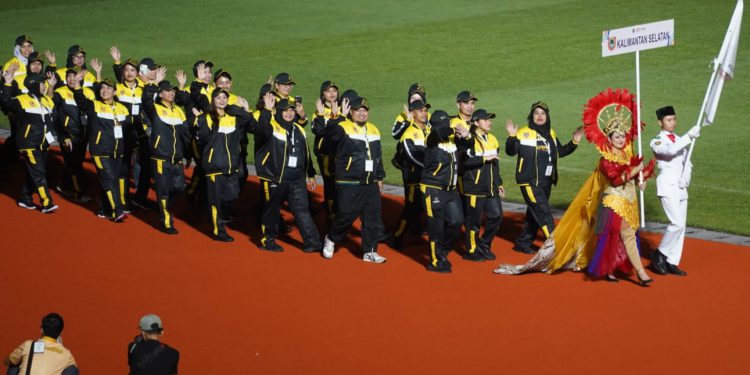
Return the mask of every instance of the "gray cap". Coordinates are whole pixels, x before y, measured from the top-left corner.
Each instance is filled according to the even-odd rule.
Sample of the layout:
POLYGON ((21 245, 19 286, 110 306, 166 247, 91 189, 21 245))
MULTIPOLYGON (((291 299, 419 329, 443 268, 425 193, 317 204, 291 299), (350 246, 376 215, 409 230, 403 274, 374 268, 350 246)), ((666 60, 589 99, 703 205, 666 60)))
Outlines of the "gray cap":
POLYGON ((149 314, 144 316, 140 319, 139 326, 142 331, 151 332, 159 332, 163 330, 163 326, 160 317, 154 314, 149 314))

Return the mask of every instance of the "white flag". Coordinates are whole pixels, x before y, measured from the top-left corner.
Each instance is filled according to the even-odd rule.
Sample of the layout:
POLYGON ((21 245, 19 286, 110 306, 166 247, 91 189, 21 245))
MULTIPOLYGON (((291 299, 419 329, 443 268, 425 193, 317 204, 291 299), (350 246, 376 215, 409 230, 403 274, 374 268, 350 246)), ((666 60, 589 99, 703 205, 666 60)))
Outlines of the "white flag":
POLYGON ((711 80, 712 83, 709 90, 704 107, 703 120, 703 125, 709 125, 713 123, 721 94, 724 82, 731 79, 734 74, 735 63, 742 20, 743 6, 743 0, 739 0, 737 4, 722 45, 721 49, 717 58, 713 60, 714 70, 714 75, 711 80))

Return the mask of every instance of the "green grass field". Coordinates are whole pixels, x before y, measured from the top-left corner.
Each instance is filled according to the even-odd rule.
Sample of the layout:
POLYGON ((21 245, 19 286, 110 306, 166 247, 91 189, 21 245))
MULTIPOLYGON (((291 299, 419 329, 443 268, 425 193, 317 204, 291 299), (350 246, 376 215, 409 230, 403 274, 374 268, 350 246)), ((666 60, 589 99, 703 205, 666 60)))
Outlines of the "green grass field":
MULTIPOLYGON (((676 107, 680 134, 695 123, 709 77, 709 62, 717 55, 735 4, 733 0, 646 1, 612 2, 551 0, 393 1, 240 2, 221 0, 211 2, 187 0, 178 2, 33 1, 6 0, 0 30, 3 62, 12 56, 13 39, 22 32, 31 35, 37 50, 50 49, 57 53, 59 63, 64 63, 67 47, 76 42, 103 61, 110 76, 108 48, 115 43, 126 57, 151 57, 168 68, 189 70, 197 59, 210 59, 234 75, 234 91, 254 101, 259 87, 269 76, 286 70, 296 79, 295 94, 304 96, 310 114, 322 80, 333 79, 342 89, 353 88, 371 101, 371 120, 381 128, 388 159, 396 144, 389 136, 393 118, 400 112, 410 83, 423 82, 434 110, 440 108, 455 112, 455 93, 468 88, 480 98, 478 106, 499 114, 493 131, 501 141, 506 137, 503 125, 507 117, 523 123, 531 103, 542 99, 550 105, 552 124, 564 143, 579 124, 585 100, 608 87, 623 87, 636 91, 634 54, 601 58, 600 38, 602 30, 675 18, 676 45, 641 53, 643 119, 648 125, 643 137, 646 142, 658 132, 654 110, 669 103, 676 107)), ((695 150, 688 225, 750 235, 748 156, 749 133, 741 111, 750 94, 749 25, 745 25, 740 40, 735 79, 725 86, 715 125, 704 130, 695 150)), ((553 193, 552 204, 564 208, 595 165, 599 154, 585 142, 573 155, 561 161, 561 181, 553 193)), ((665 220, 652 183, 646 193, 646 219, 665 220)), ((521 201, 512 172, 513 160, 506 157, 502 162, 510 200, 521 201)), ((400 183, 400 175, 393 168, 387 169, 389 183, 400 183)))

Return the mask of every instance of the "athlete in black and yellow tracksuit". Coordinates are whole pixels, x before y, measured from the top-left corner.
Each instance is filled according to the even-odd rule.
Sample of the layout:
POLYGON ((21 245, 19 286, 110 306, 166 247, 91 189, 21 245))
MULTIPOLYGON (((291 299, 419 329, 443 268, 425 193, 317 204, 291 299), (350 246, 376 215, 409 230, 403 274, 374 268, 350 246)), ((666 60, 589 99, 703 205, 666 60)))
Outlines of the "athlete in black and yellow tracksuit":
POLYGON ((516 167, 516 180, 521 189, 522 194, 527 204, 527 210, 524 225, 521 233, 515 242, 514 250, 526 253, 533 253, 531 246, 540 228, 544 232, 545 238, 549 237, 554 229, 554 223, 549 202, 552 185, 556 184, 558 179, 557 160, 574 152, 578 144, 573 140, 563 146, 550 126, 549 110, 546 104, 542 102, 537 102, 532 105, 528 119, 528 126, 518 130, 516 134, 508 137, 506 141, 506 154, 510 156, 518 155, 516 167))
MULTIPOLYGON (((149 210, 152 206, 147 200, 148 192, 150 188, 151 170, 151 165, 149 145, 149 124, 144 119, 142 108, 143 84, 138 78, 130 81, 124 80, 116 84, 116 100, 128 109, 132 123, 123 129, 124 133, 124 153, 120 173, 125 182, 124 196, 125 200, 121 203, 127 207, 132 203, 136 207, 149 210), (131 203, 128 194, 130 190, 130 176, 132 172, 136 190, 131 203), (132 159, 135 154, 135 160, 132 159)), ((126 62, 126 64, 134 64, 134 62, 126 62)))
POLYGON ((352 111, 358 111, 350 119, 340 116, 328 122, 324 135, 336 150, 335 170, 337 194, 337 211, 324 243, 323 257, 332 258, 334 251, 334 244, 345 240, 347 231, 358 216, 361 221, 363 260, 376 263, 384 262, 385 258, 377 254, 378 238, 384 231, 381 215, 381 197, 382 181, 385 176, 379 130, 377 126, 368 121, 363 111, 370 112, 366 99, 360 97, 353 100, 351 104, 352 111))
POLYGON ((412 119, 407 118, 403 119, 406 124, 398 124, 404 130, 397 146, 397 152, 399 156, 405 195, 405 202, 398 226, 389 245, 397 249, 402 247, 402 241, 405 231, 410 228, 413 233, 421 235, 422 225, 421 216, 424 211, 424 198, 420 185, 426 148, 426 140, 430 132, 430 127, 427 121, 426 111, 430 106, 421 100, 416 100, 409 104, 412 119))
POLYGON ((13 113, 17 121, 16 144, 19 152, 23 155, 26 162, 26 178, 17 204, 21 207, 31 209, 35 208, 32 201, 32 196, 35 192, 39 194, 43 213, 54 212, 57 208, 50 195, 46 179, 46 166, 49 143, 55 140, 54 127, 55 108, 51 98, 43 95, 41 87, 45 85, 46 79, 43 75, 31 73, 25 76, 24 83, 28 90, 28 94, 22 94, 14 98, 11 97, 11 86, 12 76, 4 76, 5 83, 0 90, 0 103, 4 112, 13 113))
POLYGON ((430 119, 431 129, 430 135, 427 137, 424 164, 420 186, 425 197, 425 206, 427 217, 430 254, 430 262, 426 267, 428 271, 443 272, 451 272, 451 264, 446 257, 460 234, 460 228, 464 220, 461 199, 457 190, 459 167, 458 155, 459 151, 453 130, 450 126, 450 117, 445 111, 435 111, 430 119))
POLYGON ((491 243, 502 222, 503 214, 501 198, 504 194, 503 182, 500 173, 498 156, 499 152, 499 143, 496 137, 488 132, 491 122, 486 121, 495 117, 495 113, 489 113, 482 109, 478 109, 472 116, 472 136, 470 145, 461 155, 461 179, 459 185, 459 190, 464 199, 466 252, 462 258, 475 261, 494 260, 495 256, 491 251, 491 243), (484 216, 486 221, 483 233, 480 237, 480 227, 484 216))
POLYGON ((124 129, 132 123, 128 109, 122 104, 114 100, 114 92, 116 85, 113 80, 106 79, 94 86, 94 92, 99 92, 98 100, 91 100, 85 96, 78 81, 73 83, 74 98, 78 107, 86 114, 89 128, 89 151, 97 170, 101 186, 100 203, 101 201, 100 217, 107 217, 117 222, 124 220, 126 216, 123 206, 126 182, 120 173, 124 147, 123 143, 124 129))
MULTIPOLYGON (((262 220, 262 230, 261 249, 271 251, 280 251, 284 250, 275 242, 278 235, 281 206, 285 200, 293 214, 303 240, 303 252, 320 252, 321 246, 320 236, 310 213, 306 183, 314 184, 315 172, 307 145, 304 128, 294 122, 295 116, 294 108, 288 100, 283 99, 275 104, 275 113, 272 113, 274 101, 269 101, 263 109, 257 122, 247 121, 250 125, 248 131, 254 134, 257 140, 258 148, 255 154, 256 173, 261 181, 264 201, 262 220)), ((252 116, 247 113, 243 116, 252 116)))
POLYGON ((184 160, 184 153, 190 144, 190 134, 186 113, 175 103, 175 96, 180 95, 188 96, 188 94, 177 90, 169 81, 163 80, 158 85, 152 84, 146 85, 143 91, 142 103, 145 116, 151 125, 150 145, 149 152, 151 156, 152 172, 160 221, 160 231, 169 234, 177 234, 170 208, 173 198, 185 191, 184 160), (158 91, 159 98, 155 101, 153 100, 158 91))
MULTIPOLYGON (((61 152, 64 162, 64 169, 61 182, 58 186, 58 190, 65 191, 72 191, 74 199, 81 203, 86 203, 91 200, 84 192, 85 182, 84 184, 83 162, 85 158, 88 142, 88 136, 87 115, 75 104, 74 91, 70 83, 56 89, 53 98, 57 112, 55 124, 58 135, 64 140, 70 140, 73 149, 66 147, 61 141, 61 152)), ((90 88, 85 87, 81 89, 88 100, 95 100, 95 94, 90 88)), ((69 69, 66 73, 66 81, 72 82, 78 72, 74 69, 69 69)))
POLYGON ((249 125, 242 121, 249 121, 252 116, 236 117, 225 112, 229 93, 223 89, 217 88, 211 92, 212 102, 211 111, 202 114, 196 118, 195 124, 197 128, 196 135, 202 151, 201 161, 206 180, 207 202, 209 206, 209 215, 212 227, 212 234, 215 240, 226 242, 230 242, 234 240, 226 231, 225 226, 228 220, 227 212, 239 196, 239 183, 236 177, 240 167, 240 140, 249 125))
POLYGON ((330 144, 322 134, 327 122, 333 118, 332 109, 332 102, 327 100, 326 95, 336 95, 335 101, 339 101, 338 94, 338 86, 331 81, 327 80, 321 84, 320 93, 320 99, 324 106, 324 113, 314 112, 312 124, 312 130, 315 135, 313 149, 324 184, 323 188, 324 192, 324 208, 326 212, 326 219, 329 224, 331 223, 335 214, 336 189, 335 184, 335 152, 330 144))

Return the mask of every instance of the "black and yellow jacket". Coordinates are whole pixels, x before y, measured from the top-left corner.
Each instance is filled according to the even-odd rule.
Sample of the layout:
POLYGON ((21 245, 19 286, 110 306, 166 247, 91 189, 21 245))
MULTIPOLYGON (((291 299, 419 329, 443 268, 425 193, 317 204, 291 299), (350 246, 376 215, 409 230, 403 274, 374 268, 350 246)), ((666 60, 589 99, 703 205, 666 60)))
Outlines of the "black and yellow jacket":
POLYGON ((438 138, 437 133, 433 132, 427 137, 423 172, 422 170, 421 183, 421 187, 430 187, 450 191, 456 189, 458 181, 459 165, 458 159, 459 149, 455 141, 450 140, 441 143, 438 138))
POLYGON ((7 113, 13 113, 17 122, 16 140, 18 150, 27 150, 34 149, 43 151, 49 149, 49 143, 47 139, 47 133, 51 133, 51 136, 55 136, 54 126, 53 126, 56 115, 56 111, 53 100, 46 96, 35 98, 28 94, 22 94, 15 97, 11 97, 11 85, 3 84, 0 90, 0 103, 3 109, 7 113))
MULTIPOLYGON (((151 125, 150 145, 151 159, 162 160, 174 164, 182 162, 185 157, 185 150, 190 147, 191 137, 186 114, 181 107, 174 103, 171 107, 166 105, 159 100, 154 101, 154 97, 159 88, 154 84, 147 84, 143 91, 141 104, 143 105, 144 117, 148 118, 151 125)), ((188 94, 179 92, 176 95, 186 95, 188 94)))
POLYGON ((348 119, 340 116, 329 121, 325 127, 324 135, 331 143, 336 152, 335 167, 336 184, 357 184, 366 185, 385 179, 380 138, 380 133, 376 125, 368 122, 363 125, 359 125, 348 119), (367 170, 368 165, 372 166, 371 170, 367 170))
MULTIPOLYGON (((55 127, 57 133, 63 140, 68 139, 75 143, 86 140, 87 126, 87 117, 76 104, 73 89, 67 86, 62 86, 55 90, 53 99, 57 112, 55 127)), ((90 100, 95 100, 95 94, 90 88, 86 87, 82 89, 85 96, 90 100)))
POLYGON ((105 157, 120 157, 123 155, 124 147, 122 135, 124 135, 124 129, 132 125, 132 121, 129 112, 124 105, 116 101, 108 104, 100 100, 92 100, 87 97, 81 88, 74 91, 74 98, 77 105, 86 116, 88 124, 89 151, 92 156, 105 157))
POLYGON ((323 114, 317 113, 317 112, 313 115, 312 130, 315 136, 313 150, 322 168, 321 174, 326 177, 330 177, 335 175, 335 150, 324 135, 326 125, 332 118, 331 110, 330 107, 326 106, 323 114))
POLYGON ((210 113, 203 113, 195 119, 196 135, 202 153, 201 162, 205 175, 226 174, 236 173, 241 166, 240 161, 240 141, 248 126, 249 118, 233 116, 227 112, 239 113, 242 109, 235 106, 227 106, 225 115, 219 117, 215 120, 210 113))
MULTIPOLYGON (((278 183, 285 182, 290 182, 307 177, 315 177, 315 171, 307 144, 305 131, 303 127, 297 123, 291 123, 283 124, 283 120, 279 120, 272 112, 263 108, 257 121, 251 121, 248 131, 254 134, 256 139, 255 163, 257 175, 260 179, 278 183), (290 176, 288 162, 290 156, 297 157, 298 172, 301 172, 296 176, 290 176), (297 146, 293 152, 290 143, 293 135, 297 146)), ((252 115, 247 113, 248 117, 252 115)))
POLYGON ((424 164, 427 137, 430 133, 430 124, 425 124, 425 129, 421 129, 415 122, 411 121, 403 132, 401 137, 397 146, 397 155, 400 162, 402 174, 403 182, 405 186, 419 184, 421 180, 422 171, 424 164))
POLYGON ((527 126, 518 130, 515 137, 508 137, 506 141, 506 154, 510 156, 518 155, 516 167, 516 180, 519 185, 539 185, 540 179, 544 178, 548 162, 541 164, 537 161, 540 159, 540 152, 550 155, 553 171, 550 177, 552 184, 556 184, 558 179, 557 162, 558 158, 567 156, 576 150, 577 146, 572 140, 568 143, 562 146, 553 129, 549 130, 551 140, 545 138, 538 134, 532 127, 527 126))
POLYGON ((464 195, 488 197, 498 195, 499 191, 499 187, 503 185, 498 160, 494 160, 489 162, 485 162, 484 157, 486 156, 499 155, 499 143, 496 137, 491 134, 478 135, 473 133, 471 145, 461 154, 461 179, 459 183, 459 191, 464 195))

